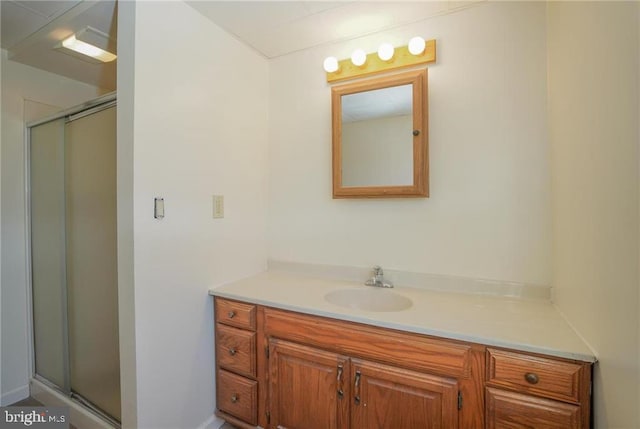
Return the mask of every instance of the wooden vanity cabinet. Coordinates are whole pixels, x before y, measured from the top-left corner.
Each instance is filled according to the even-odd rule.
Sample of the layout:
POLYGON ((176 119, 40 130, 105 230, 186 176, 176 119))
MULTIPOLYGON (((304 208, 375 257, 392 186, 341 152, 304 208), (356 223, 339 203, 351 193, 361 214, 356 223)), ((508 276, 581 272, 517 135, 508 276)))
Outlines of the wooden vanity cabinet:
POLYGON ((489 347, 483 345, 445 339, 243 303, 215 297, 216 321, 217 415, 240 428, 337 429, 588 429, 590 424, 591 363, 582 362, 489 347))
POLYGON ((354 358, 277 339, 271 339, 269 343, 270 353, 270 403, 272 427, 291 429, 299 428, 310 429, 345 429, 350 428, 456 429, 458 425, 458 385, 454 379, 432 376, 396 367, 354 358))
POLYGON ((583 362, 492 348, 487 348, 486 417, 486 429, 508 428, 513 429, 584 429, 590 427, 591 379, 591 364, 583 362))
POLYGON ((580 407, 575 405, 567 404, 557 401, 540 398, 535 396, 516 393, 500 389, 487 388, 486 397, 487 401, 486 409, 487 429, 497 429, 501 428, 518 429, 575 429, 583 427, 580 422, 580 407))
POLYGON ((403 428, 408 429, 450 428, 481 429, 483 408, 484 348, 475 345, 365 325, 269 308, 263 308, 264 333, 269 343, 269 394, 271 427, 294 429, 324 428, 353 429, 403 428))
POLYGON ((217 415, 240 428, 253 428, 259 424, 259 410, 264 408, 264 402, 265 394, 263 385, 260 381, 261 374, 258 365, 262 363, 258 357, 257 348, 260 332, 257 321, 258 306, 230 300, 215 298, 214 303, 215 322, 216 380, 217 415))
POLYGON ((455 379, 430 375, 383 364, 356 359, 352 359, 351 371, 354 379, 351 395, 351 428, 365 428, 369 429, 384 428, 431 429, 458 429, 458 398, 459 386, 455 379))
POLYGON ((348 357, 342 355, 273 338, 269 342, 269 381, 270 415, 271 427, 317 429, 338 429, 348 427, 349 398, 344 389, 349 377, 348 357))

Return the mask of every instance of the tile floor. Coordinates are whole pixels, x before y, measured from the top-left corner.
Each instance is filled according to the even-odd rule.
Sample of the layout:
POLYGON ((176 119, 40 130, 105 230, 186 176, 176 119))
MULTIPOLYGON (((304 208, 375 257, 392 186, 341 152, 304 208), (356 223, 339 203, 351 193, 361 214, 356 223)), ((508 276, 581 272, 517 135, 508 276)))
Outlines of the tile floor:
POLYGON ((40 402, 31 397, 27 398, 10 405, 11 406, 42 406, 44 405, 40 402))
MULTIPOLYGON (((31 407, 38 406, 43 406, 45 405, 31 397, 29 397, 23 400, 22 400, 10 405, 11 406, 27 406, 31 407)), ((68 425, 70 429, 79 429, 72 425, 68 425)))
MULTIPOLYGON (((28 397, 28 398, 10 405, 11 406, 43 406, 43 404, 31 397, 28 397)), ((220 428, 221 429, 236 429, 236 428, 228 423, 224 423, 220 428)), ((70 429, 78 429, 72 425, 70 425, 70 429)))

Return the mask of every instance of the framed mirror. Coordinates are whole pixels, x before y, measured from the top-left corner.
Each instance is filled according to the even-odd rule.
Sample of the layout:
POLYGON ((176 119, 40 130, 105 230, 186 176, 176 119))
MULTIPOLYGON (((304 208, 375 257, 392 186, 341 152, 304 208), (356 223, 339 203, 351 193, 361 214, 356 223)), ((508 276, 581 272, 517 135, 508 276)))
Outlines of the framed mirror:
POLYGON ((428 137, 427 70, 423 69, 333 86, 332 91, 333 198, 341 198, 428 197, 428 137))

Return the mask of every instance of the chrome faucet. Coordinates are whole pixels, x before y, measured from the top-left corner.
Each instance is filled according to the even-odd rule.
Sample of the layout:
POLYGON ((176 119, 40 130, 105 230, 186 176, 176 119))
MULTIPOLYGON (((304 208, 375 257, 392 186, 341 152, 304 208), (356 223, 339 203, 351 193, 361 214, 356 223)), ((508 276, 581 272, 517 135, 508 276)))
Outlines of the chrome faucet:
POLYGON ((373 277, 366 281, 364 285, 370 286, 386 288, 394 288, 393 284, 384 280, 384 274, 382 268, 377 265, 373 267, 373 277))

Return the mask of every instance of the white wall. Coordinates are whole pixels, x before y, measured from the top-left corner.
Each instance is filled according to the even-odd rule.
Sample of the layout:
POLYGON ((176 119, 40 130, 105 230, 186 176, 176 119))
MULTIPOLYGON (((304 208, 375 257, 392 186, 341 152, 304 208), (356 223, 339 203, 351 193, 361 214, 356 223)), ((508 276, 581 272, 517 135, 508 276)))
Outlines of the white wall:
POLYGON ((270 61, 269 208, 269 258, 282 260, 338 265, 369 266, 380 263, 384 268, 549 285, 551 278, 551 255, 550 199, 546 109, 546 11, 544 3, 495 3, 485 4, 352 41, 309 49, 270 61), (330 88, 321 65, 328 54, 346 59, 356 46, 372 53, 383 40, 403 46, 414 34, 438 40, 438 62, 429 67, 430 149, 430 199, 331 200, 331 143, 330 88))
POLYGON ((118 261, 118 303, 121 399, 121 424, 124 429, 137 428, 137 399, 135 313, 134 261, 133 212, 133 161, 135 81, 135 35, 136 3, 127 1, 118 3, 118 53, 117 76, 118 99, 117 120, 117 221, 118 261))
POLYGON ((9 403, 28 395, 28 380, 30 373, 28 362, 27 285, 24 169, 25 165, 24 152, 25 108, 25 100, 67 108, 99 96, 97 88, 60 76, 7 60, 6 51, 2 50, 2 145, 0 154, 2 181, 1 202, 2 240, 1 250, 2 258, 2 300, 2 405, 9 403))
POLYGON ((183 2, 135 2, 135 53, 133 98, 127 96, 127 103, 133 103, 133 224, 135 300, 135 346, 137 394, 137 428, 190 428, 213 422, 215 392, 212 300, 206 292, 213 285, 251 275, 266 269, 266 202, 268 66, 266 61, 183 2), (225 198, 225 219, 212 219, 212 194, 223 194, 225 198), (159 221, 153 218, 153 197, 164 197, 165 218, 159 221))
POLYGON ((555 301, 558 307, 595 351, 600 361, 595 370, 595 416, 597 428, 640 428, 638 409, 640 403, 639 304, 639 200, 638 167, 639 69, 638 2, 622 2, 551 2, 548 7, 549 85, 549 110, 552 169, 555 301))

